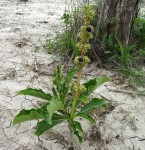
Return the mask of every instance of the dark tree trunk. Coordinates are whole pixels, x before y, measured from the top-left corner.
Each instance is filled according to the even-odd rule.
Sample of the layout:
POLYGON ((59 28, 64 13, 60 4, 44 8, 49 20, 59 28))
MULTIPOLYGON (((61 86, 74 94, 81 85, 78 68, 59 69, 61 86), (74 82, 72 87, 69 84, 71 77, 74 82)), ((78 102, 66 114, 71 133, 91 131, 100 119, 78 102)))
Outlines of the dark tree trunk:
POLYGON ((137 17, 138 11, 139 0, 104 0, 103 5, 102 3, 102 8, 100 16, 99 26, 106 26, 105 31, 106 38, 108 36, 112 33, 114 33, 118 40, 126 45, 128 45, 130 40, 130 37, 134 21, 135 18, 137 17))

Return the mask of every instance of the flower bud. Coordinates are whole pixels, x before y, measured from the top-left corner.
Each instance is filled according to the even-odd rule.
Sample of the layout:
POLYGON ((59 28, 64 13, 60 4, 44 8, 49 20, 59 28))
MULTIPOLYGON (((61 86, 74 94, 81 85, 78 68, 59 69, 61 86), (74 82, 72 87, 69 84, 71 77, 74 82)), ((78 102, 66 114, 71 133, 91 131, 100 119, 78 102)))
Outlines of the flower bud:
POLYGON ((80 88, 80 93, 86 92, 86 89, 84 85, 81 85, 80 88))
POLYGON ((90 60, 87 56, 83 56, 85 57, 83 58, 85 63, 89 63, 90 61, 90 60))
POLYGON ((75 56, 74 62, 77 66, 79 62, 79 56, 77 56, 76 58, 75 56))

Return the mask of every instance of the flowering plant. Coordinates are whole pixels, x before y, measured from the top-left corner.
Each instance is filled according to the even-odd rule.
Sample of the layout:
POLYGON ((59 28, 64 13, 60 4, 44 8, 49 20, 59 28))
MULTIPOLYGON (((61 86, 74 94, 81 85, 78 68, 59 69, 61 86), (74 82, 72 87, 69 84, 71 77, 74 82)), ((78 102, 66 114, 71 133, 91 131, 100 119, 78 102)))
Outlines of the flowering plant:
POLYGON ((93 123, 94 121, 93 117, 89 113, 94 110, 98 108, 104 107, 107 103, 107 99, 100 99, 96 98, 90 99, 90 94, 99 86, 105 82, 108 81, 108 77, 101 77, 92 79, 85 83, 81 85, 81 78, 83 73, 83 69, 85 65, 87 65, 91 60, 85 55, 91 47, 89 40, 93 38, 92 34, 93 28, 90 24, 91 20, 93 19, 94 13, 87 4, 83 9, 83 15, 84 24, 81 28, 78 36, 80 40, 77 44, 78 50, 79 48, 80 55, 75 58, 74 62, 76 66, 65 75, 64 76, 63 70, 63 66, 58 65, 54 71, 53 76, 53 83, 51 95, 50 93, 45 93, 40 89, 34 89, 30 88, 20 91, 19 94, 33 96, 37 98, 40 98, 44 100, 44 104, 40 107, 36 109, 33 108, 29 110, 23 109, 15 117, 13 121, 13 125, 26 121, 35 120, 40 120, 37 124, 35 133, 38 137, 46 131, 59 124, 65 121, 67 121, 71 130, 78 138, 80 143, 82 142, 83 130, 80 122, 76 120, 77 117, 81 117, 86 119, 93 123), (78 74, 77 80, 73 80, 74 74, 78 74))

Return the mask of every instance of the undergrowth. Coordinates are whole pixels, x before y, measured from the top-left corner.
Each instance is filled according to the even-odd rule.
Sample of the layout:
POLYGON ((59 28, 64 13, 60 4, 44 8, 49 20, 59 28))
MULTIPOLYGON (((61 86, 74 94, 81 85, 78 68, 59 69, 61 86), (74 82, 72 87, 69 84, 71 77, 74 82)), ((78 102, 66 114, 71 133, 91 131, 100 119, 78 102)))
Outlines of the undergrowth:
POLYGON ((79 52, 77 47, 76 46, 78 39, 77 35, 82 24, 82 20, 81 15, 82 17, 81 10, 84 4, 80 3, 78 4, 80 5, 73 6, 71 5, 72 1, 67 5, 69 5, 69 10, 66 10, 61 18, 62 23, 63 21, 63 26, 61 27, 61 31, 54 37, 53 38, 48 40, 46 48, 49 53, 53 52, 57 50, 57 54, 59 50, 59 53, 60 55, 66 57, 64 58, 69 58, 72 54, 74 57, 79 55, 79 52))

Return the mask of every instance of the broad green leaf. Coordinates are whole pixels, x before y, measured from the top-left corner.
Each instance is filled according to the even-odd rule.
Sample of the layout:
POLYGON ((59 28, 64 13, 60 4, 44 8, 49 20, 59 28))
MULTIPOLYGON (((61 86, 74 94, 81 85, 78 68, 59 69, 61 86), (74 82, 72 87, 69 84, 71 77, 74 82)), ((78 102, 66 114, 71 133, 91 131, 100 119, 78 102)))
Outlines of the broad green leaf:
POLYGON ((88 114, 83 113, 79 113, 75 116, 77 117, 78 116, 86 119, 92 123, 94 123, 95 122, 93 118, 88 114))
POLYGON ((62 102, 57 99, 53 98, 52 99, 47 107, 47 109, 48 113, 47 113, 45 118, 46 118, 48 123, 51 124, 52 124, 52 123, 51 119, 53 114, 55 113, 53 112, 60 110, 64 110, 64 106, 62 102))
POLYGON ((79 114, 82 113, 87 113, 97 108, 100 108, 105 107, 108 102, 106 99, 103 99, 93 98, 90 102, 83 107, 79 113, 79 114))
POLYGON ((63 122, 65 119, 58 119, 56 120, 52 120, 52 124, 50 125, 47 121, 43 120, 43 121, 37 123, 37 125, 35 134, 38 136, 39 136, 53 127, 63 122))
POLYGON ((17 94, 26 95, 37 97, 45 100, 49 100, 48 101, 52 99, 50 98, 52 98, 50 94, 48 92, 47 94, 45 93, 40 89, 27 88, 27 89, 19 91, 19 93, 17 94))
POLYGON ((95 78, 90 80, 86 83, 83 84, 86 88, 87 89, 86 92, 85 91, 82 95, 88 96, 98 87, 102 84, 110 80, 106 77, 104 76, 101 77, 97 78, 95 78))
POLYGON ((70 123, 71 128, 73 129, 73 133, 76 135, 79 140, 80 143, 82 143, 83 130, 81 124, 77 121, 75 121, 71 120, 70 123))
POLYGON ((98 87, 102 84, 110 80, 106 77, 104 76, 101 77, 97 78, 95 78, 90 80, 86 83, 82 84, 86 87, 86 92, 82 93, 80 96, 80 97, 77 102, 77 106, 83 101, 84 103, 83 99, 84 101, 84 97, 86 97, 90 96, 91 93, 95 91, 94 90, 98 89, 96 88, 98 87))
POLYGON ((83 95, 80 95, 82 96, 78 99, 81 101, 85 103, 86 103, 90 100, 89 99, 87 96, 83 95))
POLYGON ((19 113, 14 119, 13 121, 13 125, 26 121, 33 120, 43 119, 44 118, 43 115, 43 111, 40 109, 34 109, 28 110, 22 109, 19 113))

